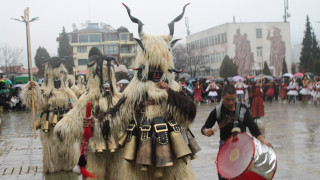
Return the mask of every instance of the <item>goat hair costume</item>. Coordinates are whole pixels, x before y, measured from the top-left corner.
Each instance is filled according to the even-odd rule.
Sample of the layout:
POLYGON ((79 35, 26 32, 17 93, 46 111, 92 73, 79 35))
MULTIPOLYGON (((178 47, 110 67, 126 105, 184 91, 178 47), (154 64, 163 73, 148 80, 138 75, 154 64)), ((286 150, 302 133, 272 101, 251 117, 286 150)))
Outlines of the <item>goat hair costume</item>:
MULTIPOLYGON (((74 93, 68 86, 68 73, 63 63, 65 61, 57 57, 53 57, 45 63, 45 73, 44 82, 41 87, 35 82, 34 88, 33 86, 35 107, 38 113, 41 113, 39 118, 36 122, 35 125, 37 129, 41 129, 40 134, 41 141, 43 146, 43 171, 46 173, 52 173, 57 172, 61 170, 72 170, 72 167, 68 167, 61 163, 70 161, 69 157, 64 155, 60 153, 62 149, 70 148, 67 146, 61 146, 57 137, 53 133, 54 126, 56 125, 71 108, 72 106, 77 105, 78 101, 77 97, 74 93)), ((24 86, 22 94, 28 108, 32 108, 31 98, 32 100, 32 94, 30 86, 30 81, 24 86)))
MULTIPOLYGON (((130 18, 133 22, 139 24, 138 28, 140 39, 135 39, 140 47, 136 57, 134 70, 136 70, 133 78, 123 93, 119 102, 99 119, 102 129, 110 125, 111 135, 120 145, 124 145, 122 157, 127 160, 123 169, 124 179, 135 180, 155 179, 155 177, 168 180, 179 179, 194 179, 190 158, 192 154, 184 137, 188 129, 196 114, 196 107, 192 100, 182 91, 180 86, 174 79, 174 72, 179 72, 173 68, 174 64, 172 54, 170 50, 177 40, 172 41, 174 29, 174 23, 178 21, 182 18, 187 5, 184 6, 182 13, 169 24, 170 35, 164 36, 150 36, 143 33, 142 30, 143 23, 138 19, 132 16, 128 7, 124 3, 130 18), (157 83, 161 83, 165 81, 168 85, 168 89, 160 88, 157 83)), ((108 131, 102 130, 104 138, 109 139, 108 131)))
MULTIPOLYGON (((88 88, 86 92, 80 97, 78 105, 73 108, 57 125, 54 130, 64 146, 69 147, 65 153, 72 157, 72 162, 64 162, 70 164, 70 166, 75 166, 78 162, 80 154, 80 146, 84 130, 83 125, 83 120, 85 116, 87 103, 90 101, 92 104, 92 114, 95 118, 99 114, 105 112, 115 104, 117 103, 120 95, 116 89, 116 82, 113 62, 115 58, 111 56, 103 56, 97 47, 93 47, 89 53, 89 61, 87 67, 86 75, 88 88)), ((121 164, 125 161, 121 159, 120 151, 116 151, 118 146, 112 138, 106 143, 102 135, 98 121, 97 119, 93 128, 93 136, 90 138, 87 153, 87 165, 86 169, 99 179, 121 179, 121 173, 120 169, 124 166, 121 164)))

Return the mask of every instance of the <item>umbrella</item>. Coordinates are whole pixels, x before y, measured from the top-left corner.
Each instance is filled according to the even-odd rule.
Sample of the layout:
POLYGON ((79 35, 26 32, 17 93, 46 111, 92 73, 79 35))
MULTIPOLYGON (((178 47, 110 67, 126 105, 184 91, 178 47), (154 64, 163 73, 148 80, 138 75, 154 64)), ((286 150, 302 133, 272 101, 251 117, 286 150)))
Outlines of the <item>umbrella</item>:
POLYGON ((43 84, 44 78, 40 78, 42 79, 39 79, 38 84, 43 84))
POLYGON ((292 78, 293 76, 294 75, 290 73, 286 73, 281 76, 286 77, 292 78))
POLYGON ((3 83, 7 86, 11 84, 12 84, 11 80, 7 79, 4 79, 0 80, 0 82, 5 82, 3 83))
POLYGON ((4 74, 2 70, 0 70, 0 74, 4 74))
POLYGON ((13 89, 16 88, 21 87, 25 85, 22 84, 16 84, 12 87, 13 89))
POLYGON ((180 80, 181 79, 185 78, 186 79, 190 77, 191 77, 191 75, 187 73, 182 73, 184 74, 179 75, 180 80))
POLYGON ((123 79, 119 81, 118 80, 117 84, 129 84, 129 81, 127 79, 123 79))
POLYGON ((303 73, 299 72, 295 74, 294 73, 294 77, 302 77, 303 75, 303 73))
POLYGON ((85 75, 85 74, 87 70, 87 69, 80 71, 76 74, 79 75, 85 75))
POLYGON ((121 63, 118 67, 118 65, 114 65, 115 72, 119 72, 128 73, 128 70, 125 65, 121 65, 121 63))
POLYGON ((237 82, 240 80, 243 81, 247 80, 243 77, 241 76, 234 76, 233 78, 232 76, 232 81, 237 82))
POLYGON ((256 76, 256 78, 254 78, 254 81, 261 80, 259 79, 264 79, 264 78, 269 80, 273 80, 274 78, 271 76, 265 75, 261 74, 263 75, 259 74, 261 75, 256 76))

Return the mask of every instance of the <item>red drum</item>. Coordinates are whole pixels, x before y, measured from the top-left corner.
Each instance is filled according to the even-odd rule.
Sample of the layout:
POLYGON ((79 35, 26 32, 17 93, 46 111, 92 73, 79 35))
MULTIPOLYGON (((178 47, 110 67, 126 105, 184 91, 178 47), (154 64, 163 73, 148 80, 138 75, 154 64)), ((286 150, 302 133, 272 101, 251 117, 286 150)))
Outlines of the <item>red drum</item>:
POLYGON ((218 172, 223 178, 228 179, 248 180, 251 179, 257 180, 272 179, 276 171, 277 166, 277 162, 275 153, 273 149, 260 142, 259 140, 244 132, 240 132, 234 139, 232 136, 227 139, 220 149, 217 156, 217 166, 218 172))

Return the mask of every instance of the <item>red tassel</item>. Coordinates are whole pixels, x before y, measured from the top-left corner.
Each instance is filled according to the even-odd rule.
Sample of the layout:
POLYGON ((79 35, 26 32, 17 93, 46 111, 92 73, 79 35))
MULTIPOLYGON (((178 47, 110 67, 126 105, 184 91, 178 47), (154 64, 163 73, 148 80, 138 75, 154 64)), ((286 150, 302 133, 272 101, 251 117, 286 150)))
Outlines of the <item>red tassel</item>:
POLYGON ((88 128, 85 128, 83 136, 83 138, 88 139, 93 136, 92 135, 91 127, 86 127, 88 128))
POLYGON ((85 167, 81 167, 81 172, 83 176, 87 177, 96 178, 94 175, 86 170, 85 167))
MULTIPOLYGON (((88 128, 85 128, 83 136, 83 138, 88 139, 91 137, 92 137, 91 127, 86 127, 88 128)), ((91 103, 90 100, 87 104, 86 111, 86 118, 92 117, 91 116, 91 103)))

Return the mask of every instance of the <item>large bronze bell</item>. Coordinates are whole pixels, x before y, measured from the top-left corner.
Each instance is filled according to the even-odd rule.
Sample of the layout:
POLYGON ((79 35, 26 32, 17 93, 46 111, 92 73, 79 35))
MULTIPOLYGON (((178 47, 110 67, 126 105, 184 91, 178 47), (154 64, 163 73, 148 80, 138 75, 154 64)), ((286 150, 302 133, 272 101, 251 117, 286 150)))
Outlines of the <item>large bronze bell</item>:
POLYGON ((124 159, 130 161, 134 160, 135 158, 137 147, 137 129, 136 124, 134 120, 132 120, 128 126, 126 130, 127 130, 127 136, 125 146, 123 150, 122 157, 124 159))
POLYGON ((137 141, 136 143, 137 137, 134 135, 133 135, 129 138, 131 139, 127 138, 127 140, 122 154, 122 158, 127 160, 130 161, 134 160, 135 158, 136 153, 137 141))
POLYGON ((172 128, 173 129, 171 133, 170 131, 170 138, 173 151, 176 159, 177 159, 184 156, 188 155, 192 153, 184 139, 181 133, 181 129, 180 125, 179 125, 174 121, 169 121, 168 123, 172 128))
POLYGON ((42 120, 41 116, 35 121, 34 126, 37 130, 38 129, 41 127, 41 120, 42 120))
MULTIPOLYGON (((137 155, 136 162, 137 164, 146 165, 152 165, 152 140, 150 136, 151 131, 151 127, 150 122, 151 121, 147 122, 143 125, 140 128, 140 140, 139 147, 137 155)), ((142 170, 146 170, 146 166, 142 166, 142 170)))
POLYGON ((49 129, 49 121, 46 120, 44 124, 42 130, 44 131, 42 132, 48 133, 49 129))

